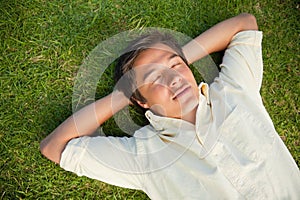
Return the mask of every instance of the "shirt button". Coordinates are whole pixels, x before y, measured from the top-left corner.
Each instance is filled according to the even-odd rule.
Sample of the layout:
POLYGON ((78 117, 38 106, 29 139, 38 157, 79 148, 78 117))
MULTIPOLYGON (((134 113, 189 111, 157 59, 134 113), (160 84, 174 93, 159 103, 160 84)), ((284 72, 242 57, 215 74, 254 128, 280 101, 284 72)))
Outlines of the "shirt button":
POLYGON ((240 180, 239 179, 238 184, 242 186, 243 184, 244 186, 244 181, 242 180, 240 180))

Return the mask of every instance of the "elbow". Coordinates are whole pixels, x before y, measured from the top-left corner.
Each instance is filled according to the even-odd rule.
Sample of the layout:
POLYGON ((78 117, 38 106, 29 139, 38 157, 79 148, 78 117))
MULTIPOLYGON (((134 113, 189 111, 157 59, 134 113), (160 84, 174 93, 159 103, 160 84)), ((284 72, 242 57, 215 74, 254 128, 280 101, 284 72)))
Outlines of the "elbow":
POLYGON ((257 24, 256 17, 254 15, 247 13, 243 13, 238 16, 240 16, 242 20, 241 19, 242 25, 241 25, 242 27, 242 31, 251 30, 258 30, 258 26, 257 24))
POLYGON ((43 156, 47 157, 46 145, 46 141, 45 140, 47 139, 42 140, 40 143, 40 147, 39 145, 40 148, 39 149, 42 155, 45 155, 43 156))
POLYGON ((49 151, 48 149, 49 149, 47 145, 48 141, 47 143, 47 138, 43 139, 40 143, 40 151, 42 155, 49 159, 50 159, 49 156, 50 158, 49 151))
POLYGON ((46 138, 44 139, 40 142, 40 150, 41 154, 47 158, 48 159, 58 164, 60 163, 60 154, 58 153, 56 153, 56 151, 52 149, 51 151, 51 145, 50 145, 48 140, 50 139, 46 138))

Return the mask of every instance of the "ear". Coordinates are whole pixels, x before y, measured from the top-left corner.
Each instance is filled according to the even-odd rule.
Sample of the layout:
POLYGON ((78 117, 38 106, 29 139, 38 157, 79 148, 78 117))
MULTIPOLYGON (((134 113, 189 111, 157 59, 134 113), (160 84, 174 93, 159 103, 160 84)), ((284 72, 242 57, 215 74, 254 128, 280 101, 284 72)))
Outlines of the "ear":
POLYGON ((137 104, 143 108, 148 109, 151 107, 146 103, 148 102, 144 102, 134 99, 134 100, 137 104))

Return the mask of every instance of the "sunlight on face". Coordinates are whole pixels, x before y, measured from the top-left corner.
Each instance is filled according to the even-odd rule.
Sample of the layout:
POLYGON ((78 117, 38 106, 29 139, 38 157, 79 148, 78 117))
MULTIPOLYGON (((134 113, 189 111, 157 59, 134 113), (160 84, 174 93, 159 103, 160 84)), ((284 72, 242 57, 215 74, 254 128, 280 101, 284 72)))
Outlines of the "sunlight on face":
POLYGON ((194 77, 189 67, 185 63, 180 56, 177 55, 172 49, 165 45, 161 44, 153 45, 153 48, 145 50, 139 55, 134 64, 134 68, 136 76, 137 85, 141 94, 146 98, 146 103, 137 102, 143 107, 149 109, 158 115, 176 118, 180 118, 189 121, 194 121, 195 113, 198 103, 198 88, 194 77))

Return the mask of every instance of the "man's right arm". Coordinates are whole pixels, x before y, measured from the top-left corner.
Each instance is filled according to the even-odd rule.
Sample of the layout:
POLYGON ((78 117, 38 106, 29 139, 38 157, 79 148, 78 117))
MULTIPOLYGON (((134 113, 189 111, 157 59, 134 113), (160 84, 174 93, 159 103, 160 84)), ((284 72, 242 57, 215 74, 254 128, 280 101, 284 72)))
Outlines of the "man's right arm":
POLYGON ((42 154, 52 161, 60 164, 61 155, 67 144, 71 139, 83 136, 88 136, 92 135, 95 130, 104 122, 111 117, 117 112, 129 104, 129 101, 122 92, 116 91, 110 94, 83 108, 75 113, 67 119, 60 125, 49 135, 41 142, 40 146, 40 150, 42 154))

